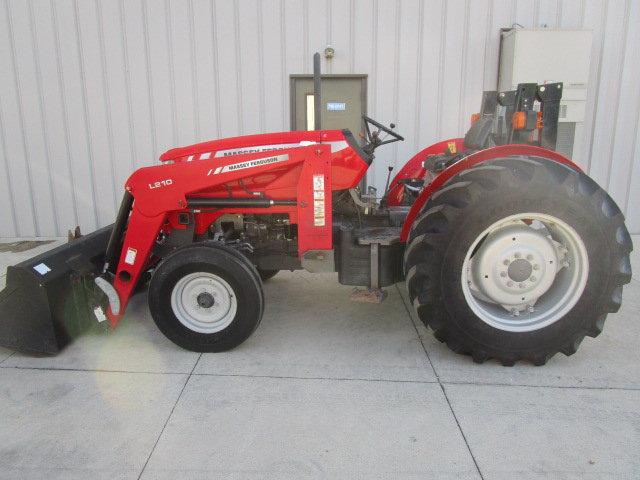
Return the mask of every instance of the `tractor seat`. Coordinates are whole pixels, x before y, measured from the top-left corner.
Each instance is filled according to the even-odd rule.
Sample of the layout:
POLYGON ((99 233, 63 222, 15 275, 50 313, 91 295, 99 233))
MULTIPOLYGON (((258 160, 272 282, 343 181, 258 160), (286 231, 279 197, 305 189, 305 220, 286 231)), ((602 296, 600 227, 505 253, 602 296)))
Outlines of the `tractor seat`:
POLYGON ((480 149, 488 147, 487 141, 493 129, 493 116, 483 116, 475 122, 472 125, 465 135, 464 140, 464 146, 468 149, 480 149))

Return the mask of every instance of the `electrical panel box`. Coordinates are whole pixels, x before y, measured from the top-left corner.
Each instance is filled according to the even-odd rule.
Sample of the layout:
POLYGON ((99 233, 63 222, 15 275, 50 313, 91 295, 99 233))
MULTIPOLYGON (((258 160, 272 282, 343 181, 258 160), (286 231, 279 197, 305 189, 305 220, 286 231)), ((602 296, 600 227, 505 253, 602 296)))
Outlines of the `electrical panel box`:
POLYGON ((563 95, 560 106, 557 150, 567 156, 575 159, 584 138, 583 129, 585 115, 592 43, 592 31, 586 30, 549 29, 544 28, 536 29, 514 28, 503 30, 501 35, 498 91, 514 90, 519 83, 535 83, 539 84, 558 82, 563 82, 563 95))

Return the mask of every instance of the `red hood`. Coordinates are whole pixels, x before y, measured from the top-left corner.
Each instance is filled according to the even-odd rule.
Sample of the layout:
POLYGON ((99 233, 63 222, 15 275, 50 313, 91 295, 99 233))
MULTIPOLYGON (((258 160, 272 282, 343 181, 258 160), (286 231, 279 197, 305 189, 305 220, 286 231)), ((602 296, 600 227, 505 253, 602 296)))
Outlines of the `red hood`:
POLYGON ((163 153, 160 157, 160 161, 171 161, 207 159, 213 156, 221 157, 225 156, 299 147, 304 142, 324 143, 342 141, 346 140, 341 130, 322 130, 320 131, 304 131, 282 132, 234 137, 200 143, 183 147, 173 148, 163 153))

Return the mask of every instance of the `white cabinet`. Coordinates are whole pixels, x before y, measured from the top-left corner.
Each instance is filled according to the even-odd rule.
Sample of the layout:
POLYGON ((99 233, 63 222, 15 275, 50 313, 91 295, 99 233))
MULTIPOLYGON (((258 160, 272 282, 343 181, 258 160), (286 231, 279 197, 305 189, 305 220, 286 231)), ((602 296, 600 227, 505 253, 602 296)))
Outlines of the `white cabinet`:
POLYGON ((498 91, 514 90, 519 83, 544 83, 563 82, 563 96, 560 107, 557 150, 569 157, 573 157, 584 137, 582 127, 584 123, 592 41, 592 32, 588 30, 544 29, 534 29, 514 28, 502 32, 501 38, 498 91))

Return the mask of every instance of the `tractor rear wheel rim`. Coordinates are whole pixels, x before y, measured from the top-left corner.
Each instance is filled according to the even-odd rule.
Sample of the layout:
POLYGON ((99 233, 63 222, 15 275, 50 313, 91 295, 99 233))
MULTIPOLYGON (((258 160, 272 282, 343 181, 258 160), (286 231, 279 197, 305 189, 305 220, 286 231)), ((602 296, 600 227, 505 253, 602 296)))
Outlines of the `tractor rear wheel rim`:
POLYGON ((209 272, 196 272, 183 276, 175 285, 171 294, 171 306, 174 314, 181 324, 190 330, 206 334, 215 333, 225 329, 233 322, 237 311, 237 298, 231 286, 221 277, 209 272))
POLYGON ((553 216, 539 213, 523 213, 507 217, 493 224, 476 237, 466 254, 461 275, 462 289, 468 305, 478 318, 494 328, 512 332, 529 332, 549 326, 559 320, 575 306, 583 292, 587 282, 589 266, 586 248, 577 231, 565 222, 553 216))

